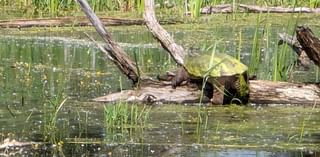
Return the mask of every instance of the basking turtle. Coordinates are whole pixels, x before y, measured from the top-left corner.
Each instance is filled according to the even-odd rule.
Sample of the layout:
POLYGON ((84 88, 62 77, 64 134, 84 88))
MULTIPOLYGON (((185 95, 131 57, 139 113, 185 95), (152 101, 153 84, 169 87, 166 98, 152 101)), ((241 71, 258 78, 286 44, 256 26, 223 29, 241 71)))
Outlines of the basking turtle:
POLYGON ((172 87, 174 88, 182 84, 182 82, 186 81, 195 83, 202 87, 204 81, 206 82, 204 91, 207 97, 211 98, 212 103, 216 104, 220 104, 229 103, 233 100, 240 100, 240 103, 246 103, 248 99, 248 94, 249 92, 248 87, 247 66, 242 63, 236 59, 226 54, 218 53, 211 54, 213 55, 205 54, 197 56, 187 56, 185 59, 185 68, 178 68, 176 76, 172 80, 172 87))

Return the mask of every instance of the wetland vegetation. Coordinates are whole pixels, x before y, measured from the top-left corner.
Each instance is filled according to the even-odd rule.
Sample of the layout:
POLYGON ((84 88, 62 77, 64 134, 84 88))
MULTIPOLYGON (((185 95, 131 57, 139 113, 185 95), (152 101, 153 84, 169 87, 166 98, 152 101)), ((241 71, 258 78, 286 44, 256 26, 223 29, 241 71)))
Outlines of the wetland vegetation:
MULTIPOLYGON (((320 151, 320 110, 316 101, 313 106, 297 105, 271 105, 250 104, 243 106, 232 105, 222 106, 210 106, 197 104, 192 106, 169 104, 164 105, 130 104, 123 102, 107 104, 92 102, 93 98, 117 91, 131 88, 131 84, 127 79, 111 61, 106 60, 94 43, 88 39, 84 31, 99 42, 101 41, 92 27, 48 27, 46 28, 25 28, 19 29, 1 28, 0 47, 0 142, 8 138, 26 142, 39 142, 43 144, 24 148, 18 152, 10 151, 0 148, 0 155, 18 155, 41 156, 51 155, 62 156, 236 156, 318 156, 320 151)), ((278 45, 278 33, 285 32, 292 35, 296 25, 307 25, 312 28, 316 36, 320 37, 318 15, 310 14, 250 14, 244 13, 203 15, 195 19, 191 17, 183 17, 184 6, 182 1, 175 1, 181 17, 187 22, 164 26, 177 41, 187 49, 200 49, 210 54, 216 42, 218 51, 226 53, 239 59, 249 67, 249 73, 257 75, 258 79, 297 82, 318 82, 319 78, 318 68, 313 64, 308 72, 295 66, 296 54, 286 45, 278 45)), ((142 71, 153 77, 176 67, 175 63, 144 26, 135 26, 120 26, 108 27, 113 37, 137 62, 142 71)), ((60 1, 56 0, 46 1, 27 0, 11 1, 1 0, 3 19, 29 17, 83 15, 73 0, 60 1), (17 6, 22 9, 11 10, 17 6)), ((90 0, 91 5, 101 14, 113 16, 119 14, 124 17, 140 17, 139 13, 132 15, 123 12, 138 12, 141 1, 112 1, 90 0), (123 6, 130 10, 125 10, 123 6)), ((319 5, 316 0, 304 1, 255 1, 247 0, 240 3, 289 6, 308 6, 315 7, 319 5)), ((233 3, 238 1, 203 0, 201 5, 229 3, 233 3)), ((164 7, 159 10, 160 18, 168 18, 173 10, 164 7)), ((163 1, 155 1, 162 5, 163 1)))
MULTIPOLYGON (((0 18, 13 18, 21 16, 28 17, 45 17, 49 16, 53 17, 58 16, 65 16, 76 15, 80 13, 80 9, 79 8, 74 0, 14 0, 16 1, 8 0, 0 0, 0 4, 2 7, 2 14, 8 16, 3 16, 0 18)), ((187 9, 189 11, 195 16, 198 17, 200 8, 204 6, 212 5, 229 4, 235 4, 239 3, 248 4, 268 6, 289 6, 293 7, 298 6, 305 7, 316 8, 320 6, 320 0, 253 0, 155 0, 156 5, 161 12, 170 12, 170 8, 174 8, 175 16, 177 12, 181 17, 187 9)), ((139 16, 141 12, 143 12, 144 7, 143 4, 144 0, 109 0, 111 1, 103 0, 88 0, 93 9, 97 12, 104 14, 108 11, 107 15, 110 15, 110 11, 117 11, 116 14, 119 15, 118 11, 123 12, 134 12, 139 13, 132 16, 139 16)), ((125 14, 126 17, 133 15, 125 14)))

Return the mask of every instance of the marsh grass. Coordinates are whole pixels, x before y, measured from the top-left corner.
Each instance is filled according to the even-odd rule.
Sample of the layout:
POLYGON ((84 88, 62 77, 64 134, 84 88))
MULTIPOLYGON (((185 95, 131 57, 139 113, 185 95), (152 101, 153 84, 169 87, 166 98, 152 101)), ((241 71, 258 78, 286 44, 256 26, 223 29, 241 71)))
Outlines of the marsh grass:
POLYGON ((241 57, 242 43, 242 31, 240 28, 239 32, 238 37, 239 35, 238 42, 237 53, 236 57, 240 62, 241 57))
POLYGON ((312 114, 312 110, 313 112, 317 104, 316 100, 315 102, 311 110, 311 111, 308 116, 303 118, 301 129, 299 139, 299 143, 301 143, 302 142, 305 131, 305 129, 306 123, 310 121, 312 114))
POLYGON ((143 105, 143 107, 133 104, 129 104, 120 102, 120 103, 115 104, 111 105, 105 105, 104 108, 105 124, 108 131, 113 133, 117 132, 124 133, 130 133, 135 129, 142 129, 146 126, 149 115, 151 109, 152 108, 146 105, 143 105))
POLYGON ((44 122, 45 124, 43 125, 44 129, 43 133, 44 135, 44 140, 45 142, 49 142, 53 144, 59 145, 62 140, 63 139, 59 138, 62 134, 60 134, 64 131, 59 129, 58 130, 57 123, 58 114, 62 107, 65 103, 67 100, 61 92, 61 93, 56 96, 52 98, 47 98, 47 103, 44 104, 44 113, 45 111, 44 122))
POLYGON ((320 0, 309 0, 309 7, 314 8, 316 8, 320 6, 320 0))
MULTIPOLYGON (((273 54, 272 60, 273 60, 272 76, 272 80, 275 81, 286 81, 290 79, 291 79, 294 66, 295 66, 296 55, 290 47, 286 44, 285 44, 281 46, 277 46, 273 49, 275 50, 273 54)), ((288 30, 292 30, 291 34, 294 35, 294 29, 296 28, 297 22, 299 19, 300 18, 299 15, 295 19, 292 14, 291 16, 293 20, 289 21, 286 26, 287 31, 288 30)))
MULTIPOLYGON (((217 66, 223 62, 223 60, 220 62, 216 64, 213 64, 213 60, 215 55, 218 43, 220 43, 221 40, 217 41, 215 41, 215 43, 207 48, 207 50, 208 50, 212 49, 211 54, 211 56, 207 72, 204 74, 202 84, 201 91, 200 100, 197 113, 198 113, 197 120, 197 124, 196 131, 197 135, 198 143, 200 143, 201 137, 201 130, 205 130, 207 129, 208 121, 208 113, 206 107, 204 112, 202 109, 203 107, 202 103, 204 96, 204 94, 205 86, 208 81, 210 72, 216 68, 217 66), (204 118, 204 122, 203 120, 204 118)), ((217 85, 213 84, 214 88, 219 90, 223 93, 225 91, 221 91, 221 89, 219 89, 217 85)), ((219 83, 218 81, 217 83, 219 83)))
MULTIPOLYGON (((260 78, 269 79, 275 81, 287 81, 291 76, 292 70, 293 72, 295 58, 295 54, 287 44, 284 44, 280 46, 271 40, 273 40, 272 35, 273 31, 271 30, 272 26, 268 13, 264 18, 260 13, 257 17, 256 22, 255 29, 252 41, 252 46, 249 63, 249 74, 251 75, 255 74, 260 78)), ((289 34, 293 34, 297 21, 300 18, 295 18, 294 15, 291 15, 292 19, 286 24, 285 28, 288 30, 289 34)))
MULTIPOLYGON (((169 4, 175 8, 174 10, 178 11, 182 16, 186 11, 190 10, 192 17, 200 17, 200 9, 205 6, 211 5, 228 4, 226 3, 232 4, 235 12, 236 12, 236 4, 238 3, 253 4, 267 6, 305 6, 315 8, 320 6, 320 0, 308 0, 304 1, 292 0, 274 0, 270 1, 262 0, 254 1, 246 0, 248 1, 232 0, 192 0, 188 1, 184 0, 156 0, 155 3, 159 5, 161 10, 166 10, 166 5, 164 4, 169 4)), ((40 16, 59 16, 72 13, 73 12, 79 12, 79 7, 78 9, 74 0, 19 0, 15 1, 9 0, 0 0, 0 4, 4 7, 17 8, 25 14, 26 13, 30 14, 29 16, 37 15, 40 16)), ((96 12, 107 11, 113 11, 132 12, 142 13, 144 9, 144 0, 88 0, 89 3, 96 12)), ((232 14, 234 20, 236 18, 236 14, 232 14)))
POLYGON ((191 10, 191 13, 192 17, 196 18, 200 16, 200 11, 203 1, 204 0, 192 0, 191 3, 191 8, 190 6, 191 10))
POLYGON ((254 35, 253 37, 252 48, 250 60, 249 71, 250 74, 255 74, 257 71, 259 67, 260 61, 261 63, 260 57, 261 59, 261 53, 260 48, 261 50, 260 44, 262 43, 260 43, 263 37, 262 33, 260 33, 261 15, 261 13, 260 13, 257 18, 256 21, 256 25, 254 35))
POLYGON ((287 45, 280 47, 280 50, 277 49, 279 48, 275 48, 275 52, 273 54, 273 69, 272 80, 275 81, 285 81, 289 79, 293 68, 294 66, 293 60, 294 60, 292 56, 293 52, 290 52, 289 48, 287 45))

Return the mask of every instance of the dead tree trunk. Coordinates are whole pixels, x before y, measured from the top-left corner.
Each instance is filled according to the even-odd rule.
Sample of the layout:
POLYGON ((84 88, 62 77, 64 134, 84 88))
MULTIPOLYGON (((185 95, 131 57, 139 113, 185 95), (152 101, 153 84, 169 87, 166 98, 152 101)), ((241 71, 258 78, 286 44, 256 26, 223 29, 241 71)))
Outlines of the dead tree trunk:
MULTIPOLYGON (((116 93, 110 94, 106 96, 94 99, 95 101, 110 102, 118 101, 135 102, 166 103, 196 103, 200 102, 201 95, 201 91, 194 87, 190 86, 183 86, 172 89, 170 84, 163 82, 142 78, 144 83, 141 87, 134 90, 127 90, 116 93)), ((250 81, 250 96, 249 101, 258 104, 262 103, 285 104, 289 103, 292 104, 313 104, 320 101, 319 95, 320 91, 318 85, 312 84, 304 84, 300 83, 296 84, 292 83, 280 82, 262 81, 256 80, 258 81, 250 81)), ((138 81, 139 77, 138 71, 136 66, 119 46, 118 44, 113 41, 110 35, 104 27, 96 15, 94 14, 85 0, 77 0, 99 34, 105 41, 108 47, 100 47, 100 48, 113 62, 117 64, 120 70, 130 79, 135 83, 138 81)), ((150 27, 155 36, 159 36, 159 39, 164 47, 172 53, 176 52, 178 53, 172 55, 179 65, 183 65, 183 58, 185 54, 182 47, 176 44, 170 36, 156 21, 153 9, 153 0, 145 0, 146 6, 146 12, 144 16, 147 20, 147 26, 150 27)), ((201 102, 208 102, 208 99, 204 98, 201 102)))

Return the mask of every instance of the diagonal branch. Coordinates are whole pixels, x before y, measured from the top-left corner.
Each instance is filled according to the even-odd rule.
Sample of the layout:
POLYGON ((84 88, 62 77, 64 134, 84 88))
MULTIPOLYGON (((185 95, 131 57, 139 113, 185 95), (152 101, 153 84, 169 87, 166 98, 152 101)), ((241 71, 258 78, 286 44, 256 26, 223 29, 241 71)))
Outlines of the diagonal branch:
POLYGON ((95 28, 98 33, 99 34, 110 49, 104 48, 108 52, 107 56, 111 56, 112 60, 128 78, 133 81, 134 84, 138 82, 139 78, 138 71, 135 64, 128 56, 124 51, 116 42, 112 40, 111 35, 105 28, 103 24, 90 7, 86 0, 77 0, 83 11, 86 15, 95 28))
POLYGON ((178 64, 182 66, 183 66, 184 63, 183 60, 185 56, 185 52, 182 46, 179 45, 175 43, 173 39, 170 35, 157 21, 154 10, 154 0, 145 0, 145 6, 144 19, 146 23, 147 28, 150 30, 153 35, 161 44, 163 48, 167 50, 176 62, 178 64))

